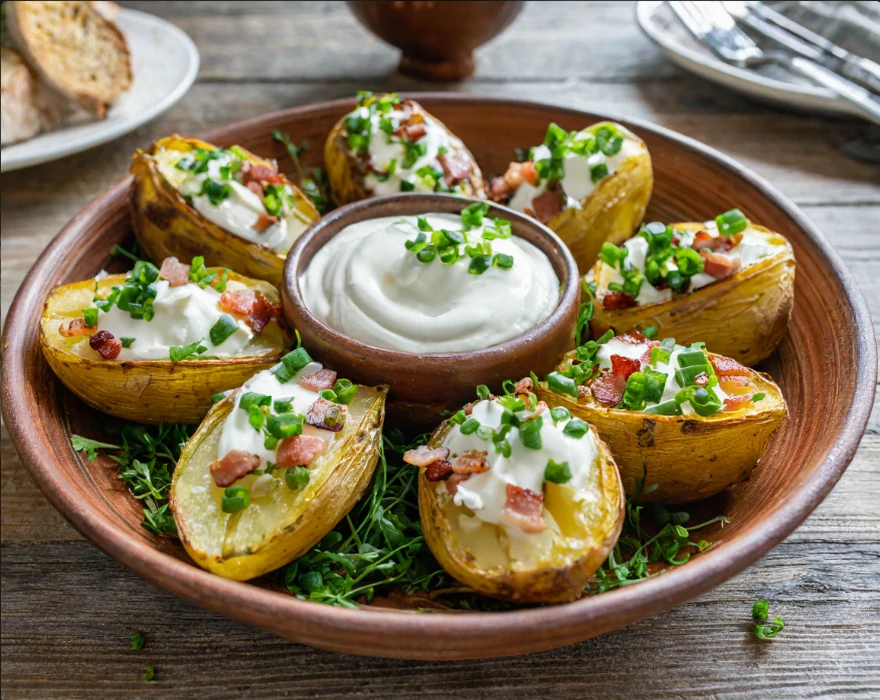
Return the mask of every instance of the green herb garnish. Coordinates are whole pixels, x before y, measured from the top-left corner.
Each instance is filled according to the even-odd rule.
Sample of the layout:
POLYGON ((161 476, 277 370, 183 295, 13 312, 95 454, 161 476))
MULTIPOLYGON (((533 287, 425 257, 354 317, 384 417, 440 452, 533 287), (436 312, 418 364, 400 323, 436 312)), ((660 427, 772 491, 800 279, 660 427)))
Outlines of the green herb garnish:
POLYGON ((143 649, 146 643, 146 636, 141 632, 137 632, 131 636, 130 642, 130 646, 133 651, 139 651, 143 649))

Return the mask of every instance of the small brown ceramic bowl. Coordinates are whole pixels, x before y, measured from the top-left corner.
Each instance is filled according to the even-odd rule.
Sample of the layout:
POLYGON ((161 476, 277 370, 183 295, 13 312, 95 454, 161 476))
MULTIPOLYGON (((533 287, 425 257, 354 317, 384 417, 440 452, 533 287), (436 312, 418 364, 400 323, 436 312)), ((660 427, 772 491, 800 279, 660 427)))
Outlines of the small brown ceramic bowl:
POLYGON ((518 380, 532 371, 541 375, 552 370, 565 352, 573 347, 579 304, 579 277, 576 264, 567 248, 552 231, 530 218, 504 207, 490 205, 489 214, 511 221, 513 234, 537 246, 549 259, 560 281, 560 300, 554 312, 542 323, 521 336, 482 350, 462 352, 416 354, 376 347, 353 339, 319 321, 308 309, 302 299, 299 280, 317 251, 347 226, 365 220, 390 216, 419 215, 434 212, 458 214, 471 201, 450 195, 436 194, 402 194, 359 201, 335 210, 311 226, 296 242, 287 257, 281 288, 285 315, 288 321, 302 336, 303 345, 317 359, 343 376, 366 385, 390 384, 387 411, 390 424, 424 428, 435 427, 444 411, 455 410, 475 398, 475 386, 484 384, 497 391, 505 379, 518 380))

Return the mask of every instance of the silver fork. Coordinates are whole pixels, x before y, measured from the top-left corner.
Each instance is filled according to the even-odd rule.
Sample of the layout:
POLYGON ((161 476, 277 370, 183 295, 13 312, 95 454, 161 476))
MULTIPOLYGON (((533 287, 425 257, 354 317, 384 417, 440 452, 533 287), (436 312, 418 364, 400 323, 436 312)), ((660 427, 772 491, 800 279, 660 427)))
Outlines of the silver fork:
POLYGON ((801 74, 836 93, 856 106, 864 117, 880 125, 880 100, 860 86, 811 60, 790 55, 782 51, 764 51, 736 25, 734 18, 724 9, 721 2, 695 2, 673 0, 670 4, 673 10, 692 34, 709 48, 725 62, 741 68, 749 68, 768 63, 777 63, 801 74))

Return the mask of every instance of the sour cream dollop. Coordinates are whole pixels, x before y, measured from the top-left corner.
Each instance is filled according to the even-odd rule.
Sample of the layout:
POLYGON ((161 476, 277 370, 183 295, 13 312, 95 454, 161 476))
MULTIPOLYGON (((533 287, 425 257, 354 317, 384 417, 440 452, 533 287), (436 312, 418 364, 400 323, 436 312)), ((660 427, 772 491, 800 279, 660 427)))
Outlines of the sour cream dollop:
MULTIPOLYGON (((255 334, 243 320, 236 319, 237 329, 218 345, 214 345, 208 340, 212 326, 226 313, 218 306, 221 294, 211 287, 200 288, 198 284, 191 283, 171 288, 167 280, 159 280, 154 283, 156 295, 153 301, 154 317, 149 321, 133 318, 130 313, 114 305, 107 311, 98 311, 98 329, 110 331, 116 338, 132 340, 130 347, 123 347, 117 359, 121 361, 128 360, 168 360, 172 346, 183 346, 202 341, 207 349, 203 354, 189 359, 203 359, 209 357, 229 357, 241 354, 255 334)), ((231 281, 226 284, 229 291, 247 288, 242 284, 231 281)))
MULTIPOLYGON (((482 235, 491 222, 467 231, 468 244, 490 242, 493 254, 511 255, 514 264, 509 269, 492 265, 481 274, 469 273, 470 258, 461 244, 462 257, 450 265, 438 258, 424 264, 406 246, 407 241, 416 239, 419 232, 416 216, 374 218, 347 226, 318 251, 299 279, 304 303, 320 321, 354 339, 378 347, 414 353, 442 353, 483 349, 519 336, 549 318, 559 300, 559 281, 547 256, 531 243, 515 237, 485 240, 482 235)), ((465 230, 460 216, 451 214, 430 213, 423 215, 433 229, 465 230)))

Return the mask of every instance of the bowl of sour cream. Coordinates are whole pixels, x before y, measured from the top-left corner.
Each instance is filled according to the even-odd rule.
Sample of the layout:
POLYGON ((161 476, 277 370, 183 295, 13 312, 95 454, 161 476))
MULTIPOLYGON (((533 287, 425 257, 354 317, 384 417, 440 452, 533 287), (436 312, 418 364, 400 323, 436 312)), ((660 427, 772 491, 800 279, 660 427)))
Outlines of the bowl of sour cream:
POLYGON ((363 384, 390 384, 388 415, 411 425, 435 425, 439 417, 473 399, 475 386, 484 384, 497 391, 504 380, 550 372, 573 343, 579 303, 579 275, 571 253, 552 231, 529 217, 497 205, 440 194, 407 194, 361 200, 334 211, 310 227, 295 243, 286 261, 282 290, 286 317, 314 358, 363 384))

